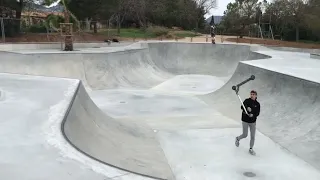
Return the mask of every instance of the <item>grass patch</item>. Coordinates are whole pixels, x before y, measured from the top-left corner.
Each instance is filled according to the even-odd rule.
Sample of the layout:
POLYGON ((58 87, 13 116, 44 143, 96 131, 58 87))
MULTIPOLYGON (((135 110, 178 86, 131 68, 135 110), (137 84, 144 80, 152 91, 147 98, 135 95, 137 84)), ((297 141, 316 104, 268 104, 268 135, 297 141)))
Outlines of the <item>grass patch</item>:
MULTIPOLYGON (((119 37, 130 38, 157 38, 161 36, 163 36, 165 38, 173 38, 178 37, 176 38, 195 37, 200 35, 190 31, 186 31, 176 30, 178 31, 168 29, 168 28, 156 26, 150 26, 152 27, 148 27, 145 31, 143 29, 133 28, 124 28, 120 30, 120 34, 119 37)), ((110 37, 114 36, 117 36, 117 29, 110 29, 109 31, 109 35, 110 37)), ((108 34, 108 30, 100 30, 99 34, 101 34, 107 36, 108 34)))
POLYGON ((167 36, 169 32, 169 29, 163 27, 157 26, 150 26, 152 27, 148 27, 146 30, 148 34, 149 33, 153 34, 157 37, 162 36, 167 36))
MULTIPOLYGON (((128 29, 120 29, 120 37, 129 38, 154 38, 158 36, 154 33, 147 30, 148 31, 144 31, 141 29, 136 29, 130 28, 128 29)), ((116 36, 117 34, 117 29, 110 29, 109 32, 109 36, 116 36)), ((108 35, 108 30, 103 30, 105 31, 100 31, 99 34, 108 35)))

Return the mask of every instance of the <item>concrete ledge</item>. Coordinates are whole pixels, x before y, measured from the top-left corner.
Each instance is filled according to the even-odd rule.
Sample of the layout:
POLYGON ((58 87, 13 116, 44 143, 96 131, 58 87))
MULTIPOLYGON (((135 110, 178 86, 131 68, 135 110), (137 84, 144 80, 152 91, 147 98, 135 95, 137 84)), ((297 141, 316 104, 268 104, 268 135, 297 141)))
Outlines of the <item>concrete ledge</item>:
POLYGON ((318 49, 312 49, 302 48, 286 47, 270 46, 265 45, 263 46, 273 50, 282 51, 293 52, 308 53, 320 53, 320 50, 318 49))
MULTIPOLYGON (((30 43, 8 44, 0 44, 0 50, 4 51, 19 50, 26 50, 45 49, 61 49, 61 43, 57 42, 55 43, 40 43, 36 44, 30 43)), ((103 42, 98 42, 100 43, 74 43, 74 47, 75 49, 80 48, 86 48, 105 47, 110 47, 123 46, 127 46, 133 44, 133 42, 127 42, 115 43, 111 43, 109 46, 108 44, 103 42)))

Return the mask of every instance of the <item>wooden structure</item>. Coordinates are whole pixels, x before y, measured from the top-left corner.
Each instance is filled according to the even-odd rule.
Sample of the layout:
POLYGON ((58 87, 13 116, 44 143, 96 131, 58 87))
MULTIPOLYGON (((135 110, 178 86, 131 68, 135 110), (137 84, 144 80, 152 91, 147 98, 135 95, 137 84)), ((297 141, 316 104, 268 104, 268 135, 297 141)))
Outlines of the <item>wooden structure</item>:
POLYGON ((63 51, 63 43, 65 43, 66 48, 64 49, 67 51, 72 51, 74 47, 66 47, 72 45, 70 46, 72 46, 73 42, 73 23, 60 23, 60 34, 62 38, 61 44, 61 48, 63 51))

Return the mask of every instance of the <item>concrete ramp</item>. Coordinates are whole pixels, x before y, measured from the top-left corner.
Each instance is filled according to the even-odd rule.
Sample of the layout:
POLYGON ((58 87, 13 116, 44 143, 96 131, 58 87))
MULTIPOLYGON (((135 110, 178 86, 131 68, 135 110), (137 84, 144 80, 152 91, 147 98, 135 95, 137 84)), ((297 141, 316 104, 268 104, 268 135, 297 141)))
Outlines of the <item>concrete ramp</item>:
POLYGON ((136 123, 133 122, 129 123, 125 120, 118 119, 116 120, 103 113, 93 102, 88 95, 82 84, 80 84, 78 88, 68 113, 62 124, 63 133, 68 141, 77 149, 92 158, 102 163, 128 171, 159 179, 173 179, 173 175, 158 141, 155 139, 154 132, 147 125, 142 122, 136 123))
POLYGON ((223 45, 215 46, 211 44, 166 43, 142 43, 139 48, 127 49, 118 49, 114 52, 98 53, 90 53, 77 51, 70 54, 62 53, 46 53, 42 51, 37 52, 33 50, 28 53, 28 51, 0 52, 1 60, 0 72, 60 77, 64 77, 81 79, 86 88, 96 90, 127 88, 135 88, 142 89, 151 88, 177 75, 186 74, 199 74, 210 75, 221 78, 224 82, 230 78, 237 66, 238 62, 246 60, 268 58, 268 56, 250 51, 250 46, 236 45, 223 45))
POLYGON ((222 44, 216 46, 211 44, 203 44, 173 43, 150 43, 148 45, 151 59, 157 67, 166 72, 169 72, 176 75, 197 74, 210 75, 218 77, 230 77, 235 70, 239 61, 243 61, 255 59, 264 59, 270 57, 257 53, 250 51, 250 46, 222 44))

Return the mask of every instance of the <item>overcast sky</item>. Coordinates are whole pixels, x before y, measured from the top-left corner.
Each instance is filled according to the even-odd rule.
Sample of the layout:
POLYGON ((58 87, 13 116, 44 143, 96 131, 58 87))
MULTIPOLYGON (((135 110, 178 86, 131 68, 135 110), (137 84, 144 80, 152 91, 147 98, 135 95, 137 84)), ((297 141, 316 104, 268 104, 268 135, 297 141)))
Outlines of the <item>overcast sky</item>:
MULTIPOLYGON (((51 7, 56 6, 61 0, 58 0, 50 6, 44 6, 48 8, 51 7)), ((44 1, 42 0, 34 0, 35 3, 40 4, 44 1)), ((20 0, 16 0, 18 1, 20 0)))
MULTIPOLYGON (((216 9, 212 9, 210 12, 210 14, 206 15, 206 17, 210 17, 212 15, 218 15, 222 16, 224 11, 227 9, 227 5, 231 2, 235 2, 235 0, 218 0, 217 5, 218 7, 216 9)), ((269 0, 267 1, 270 2, 269 0)))
POLYGON ((224 11, 227 9, 227 5, 231 2, 234 2, 234 0, 218 0, 217 5, 218 7, 216 9, 212 9, 210 12, 210 15, 206 15, 206 17, 208 17, 212 15, 220 15, 222 16, 224 11))

